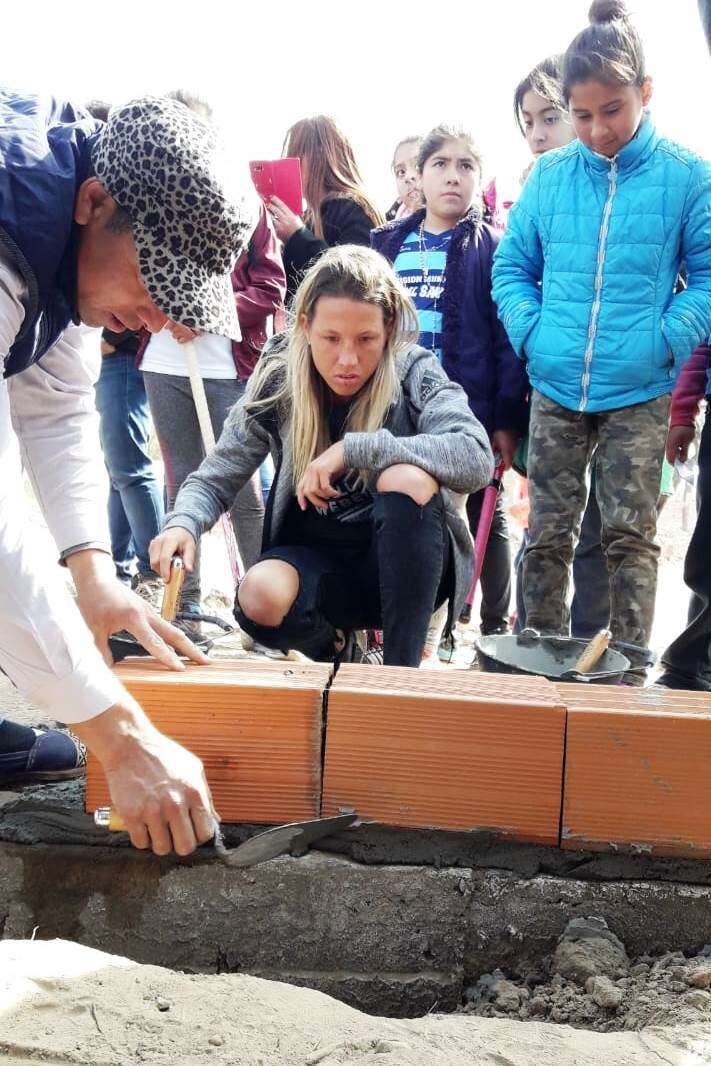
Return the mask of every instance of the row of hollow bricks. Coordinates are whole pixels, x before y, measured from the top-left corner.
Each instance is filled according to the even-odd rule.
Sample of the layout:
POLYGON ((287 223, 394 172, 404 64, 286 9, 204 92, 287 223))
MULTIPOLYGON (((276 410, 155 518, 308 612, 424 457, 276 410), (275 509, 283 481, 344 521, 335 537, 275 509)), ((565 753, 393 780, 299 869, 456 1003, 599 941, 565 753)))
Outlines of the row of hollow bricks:
MULTIPOLYGON (((485 830, 519 842, 559 845, 572 850, 633 850, 699 858, 711 858, 711 696, 701 693, 553 683, 541 678, 458 671, 424 671, 366 666, 342 666, 334 679, 330 664, 299 664, 229 659, 174 675, 144 660, 125 663, 116 670, 159 727, 202 757, 218 811, 224 821, 269 824, 354 810, 364 819, 390 826, 450 830, 485 830)), ((99 763, 89 759, 86 808, 92 810, 110 801, 99 763)))

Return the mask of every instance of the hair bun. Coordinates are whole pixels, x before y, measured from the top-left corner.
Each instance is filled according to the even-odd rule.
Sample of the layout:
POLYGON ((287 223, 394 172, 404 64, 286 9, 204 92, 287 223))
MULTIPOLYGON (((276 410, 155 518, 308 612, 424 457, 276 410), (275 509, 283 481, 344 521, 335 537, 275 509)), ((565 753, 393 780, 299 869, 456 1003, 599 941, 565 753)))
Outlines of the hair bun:
POLYGON ((588 14, 590 25, 603 24, 618 20, 627 20, 629 16, 626 5, 623 0, 593 0, 588 14))

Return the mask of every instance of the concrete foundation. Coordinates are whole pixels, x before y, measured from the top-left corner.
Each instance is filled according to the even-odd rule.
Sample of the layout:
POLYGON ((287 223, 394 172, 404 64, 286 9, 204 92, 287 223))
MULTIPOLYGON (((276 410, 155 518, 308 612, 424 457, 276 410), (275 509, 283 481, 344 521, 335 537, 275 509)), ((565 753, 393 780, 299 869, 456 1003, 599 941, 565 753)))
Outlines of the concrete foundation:
MULTIPOLYGON (((553 951, 566 922, 573 917, 601 915, 627 946, 630 955, 677 950, 693 952, 711 941, 711 869, 698 870, 697 883, 649 879, 662 872, 647 860, 647 879, 629 879, 630 872, 646 860, 618 859, 626 879, 605 879, 600 857, 586 859, 587 873, 597 871, 598 880, 584 880, 566 868, 571 855, 542 849, 489 848, 489 859, 519 859, 529 873, 482 866, 486 853, 469 841, 469 864, 433 865, 424 854, 434 847, 440 858, 455 857, 457 841, 421 833, 422 863, 364 862, 342 854, 315 852, 301 858, 284 857, 248 870, 227 869, 207 854, 187 860, 160 859, 125 848, 88 844, 0 844, 0 935, 11 938, 62 937, 143 962, 191 972, 243 972, 320 989, 366 1011, 393 1016, 412 1016, 457 1008, 468 985, 495 967, 521 974, 537 969, 543 957, 553 951), (539 872, 541 864, 561 865, 556 874, 539 872)), ((373 861, 379 848, 397 853, 393 831, 361 832, 362 845, 351 839, 341 846, 345 851, 369 847, 373 861), (385 849, 386 836, 392 835, 392 848, 385 849)))
MULTIPOLYGON (((511 844, 484 833, 475 834, 391 829, 372 825, 333 836, 305 857, 283 857, 243 871, 223 866, 207 846, 188 859, 163 858, 131 849, 124 834, 106 834, 82 814, 83 792, 81 782, 28 790, 0 805, 0 938, 64 938, 142 962, 190 972, 242 972, 316 988, 370 1013, 404 1017, 457 1009, 468 986, 495 967, 521 977, 537 970, 572 917, 603 916, 632 956, 680 950, 692 954, 711 942, 711 861, 656 859, 647 855, 575 853, 554 848, 511 844)), ((256 826, 225 826, 226 841, 231 847, 257 831, 256 826)))

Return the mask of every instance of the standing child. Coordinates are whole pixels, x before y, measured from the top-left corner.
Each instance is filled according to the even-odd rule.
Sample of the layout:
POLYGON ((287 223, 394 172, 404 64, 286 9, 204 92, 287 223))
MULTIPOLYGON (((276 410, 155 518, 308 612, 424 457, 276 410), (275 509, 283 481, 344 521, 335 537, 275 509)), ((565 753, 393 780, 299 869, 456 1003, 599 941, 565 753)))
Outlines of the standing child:
POLYGON ((639 668, 628 680, 641 680, 653 617, 659 548, 654 541, 661 469, 669 411, 669 397, 678 369, 711 328, 711 166, 657 133, 646 109, 652 94, 640 40, 620 0, 595 0, 590 10, 591 25, 574 39, 564 57, 564 89, 578 141, 543 156, 534 168, 512 213, 494 265, 494 295, 503 323, 518 353, 526 359, 533 389, 528 460, 531 540, 524 562, 524 592, 528 625, 546 633, 565 633, 568 629, 567 589, 573 550, 587 498, 590 458, 596 451, 596 493, 602 516, 602 539, 610 580, 611 626, 615 640, 639 647, 639 668), (688 271, 688 289, 674 295, 674 286, 682 260, 688 271))
MULTIPOLYGON (((484 220, 481 187, 481 157, 469 133, 443 124, 429 132, 422 141, 417 162, 426 206, 408 217, 372 231, 371 244, 393 263, 395 271, 412 297, 418 314, 421 345, 436 354, 448 376, 465 389, 471 410, 487 430, 494 450, 509 469, 521 433, 526 428, 528 383, 524 367, 520 364, 498 319, 491 295, 491 265, 499 236, 484 220)), ((500 499, 496 508, 482 573, 482 633, 506 632, 510 595, 510 552, 506 519, 500 499)), ((468 497, 467 509, 471 532, 476 531, 483 499, 483 490, 468 497)))
POLYGON ((420 136, 412 136, 400 141, 395 148, 392 163, 392 169, 395 179, 397 194, 397 198, 385 214, 385 221, 399 220, 411 214, 423 206, 423 201, 420 183, 420 176, 417 164, 418 156, 421 140, 420 136))
MULTIPOLYGON (((517 87, 514 96, 514 116, 533 156, 521 179, 523 183, 539 157, 552 150, 569 144, 575 136, 563 95, 563 57, 559 55, 546 58, 530 71, 517 87)), ((574 592, 570 608, 570 624, 572 636, 588 638, 609 625, 610 611, 608 576, 601 541, 601 517, 595 493, 594 464, 591 473, 590 492, 581 525, 580 536, 575 549, 572 566, 574 592)), ((526 627, 525 605, 523 599, 522 561, 530 535, 525 528, 520 551, 515 560, 516 580, 516 631, 526 627)))
POLYGON ((683 368, 673 394, 669 432, 667 440, 667 459, 671 464, 677 459, 683 462, 687 459, 688 449, 695 435, 695 421, 701 399, 706 395, 706 412, 698 452, 697 521, 689 545, 685 561, 684 580, 692 592, 687 627, 662 655, 665 672, 656 681, 666 687, 711 691, 711 567, 709 563, 709 547, 711 530, 711 345, 701 345, 683 368))
POLYGON ((283 258, 287 281, 287 295, 290 303, 308 267, 330 247, 347 244, 368 245, 370 229, 382 222, 382 216, 365 188, 351 143, 332 117, 317 115, 297 122, 287 131, 283 153, 284 157, 296 157, 300 160, 304 198, 307 210, 303 218, 293 213, 281 199, 273 195, 267 205, 278 237, 283 245, 283 258))

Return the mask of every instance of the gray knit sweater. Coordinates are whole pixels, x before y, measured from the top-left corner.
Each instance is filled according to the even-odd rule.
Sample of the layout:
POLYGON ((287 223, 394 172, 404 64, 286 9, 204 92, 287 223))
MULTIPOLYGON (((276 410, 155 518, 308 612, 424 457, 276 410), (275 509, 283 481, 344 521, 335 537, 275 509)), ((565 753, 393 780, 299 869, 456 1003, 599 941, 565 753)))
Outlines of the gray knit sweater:
MULTIPOLYGON (((486 431, 470 411, 464 389, 448 379, 435 355, 415 345, 398 358, 397 369, 401 384, 400 396, 390 409, 383 428, 373 433, 345 433, 344 452, 348 468, 372 471, 372 486, 383 469, 402 463, 417 465, 434 477, 441 486, 453 551, 455 574, 455 591, 449 617, 458 617, 472 578, 473 549, 464 511, 465 496, 486 486, 493 474, 493 458, 486 431)), ((279 532, 294 494, 289 429, 289 413, 267 408, 255 415, 245 410, 252 393, 249 388, 245 397, 233 406, 215 449, 185 481, 177 497, 173 511, 166 518, 165 527, 182 526, 196 538, 214 525, 222 513, 229 510, 237 493, 271 452, 274 459, 276 472, 265 516, 263 550, 278 544, 279 532)))

